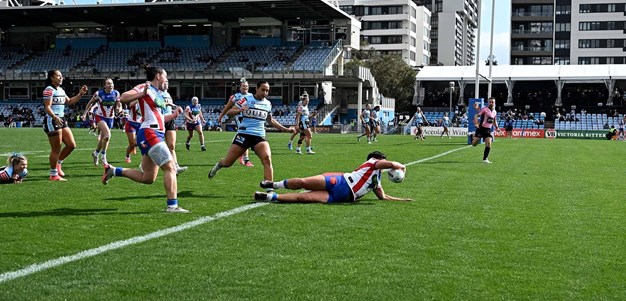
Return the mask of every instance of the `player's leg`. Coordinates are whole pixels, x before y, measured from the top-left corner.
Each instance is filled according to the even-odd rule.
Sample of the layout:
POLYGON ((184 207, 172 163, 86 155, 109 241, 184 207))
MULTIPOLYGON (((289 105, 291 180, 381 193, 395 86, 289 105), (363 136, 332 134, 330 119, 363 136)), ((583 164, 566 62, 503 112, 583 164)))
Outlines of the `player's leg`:
POLYGON ((206 151, 205 142, 205 138, 203 133, 201 124, 199 123, 195 125, 195 130, 198 134, 201 146, 201 150, 204 151, 206 151))
MULTIPOLYGON (((101 144, 100 153, 103 165, 107 165, 108 163, 106 155, 111 135, 110 127, 106 120, 100 120, 97 124, 101 134, 100 133, 101 138, 100 140, 99 147, 101 144)), ((96 152, 98 151, 97 149, 96 152)))

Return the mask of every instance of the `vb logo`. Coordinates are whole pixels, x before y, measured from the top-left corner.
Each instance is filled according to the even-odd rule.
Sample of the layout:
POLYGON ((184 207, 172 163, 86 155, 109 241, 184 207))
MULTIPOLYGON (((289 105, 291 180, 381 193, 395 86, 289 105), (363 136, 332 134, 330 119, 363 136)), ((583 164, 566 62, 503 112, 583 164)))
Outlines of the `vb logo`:
POLYGON ((556 134, 556 130, 552 129, 549 129, 545 131, 545 137, 549 139, 555 139, 557 135, 556 134))

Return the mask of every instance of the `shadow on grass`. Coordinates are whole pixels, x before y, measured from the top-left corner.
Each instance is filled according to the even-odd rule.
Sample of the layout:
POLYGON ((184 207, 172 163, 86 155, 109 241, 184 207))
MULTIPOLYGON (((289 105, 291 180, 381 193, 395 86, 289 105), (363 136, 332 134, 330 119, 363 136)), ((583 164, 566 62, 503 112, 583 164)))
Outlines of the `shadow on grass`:
POLYGON ((85 216, 89 215, 112 214, 122 214, 126 215, 131 214, 145 214, 150 212, 115 212, 119 209, 84 209, 62 208, 55 209, 42 211, 16 212, 10 212, 0 213, 0 218, 24 218, 46 216, 85 216))

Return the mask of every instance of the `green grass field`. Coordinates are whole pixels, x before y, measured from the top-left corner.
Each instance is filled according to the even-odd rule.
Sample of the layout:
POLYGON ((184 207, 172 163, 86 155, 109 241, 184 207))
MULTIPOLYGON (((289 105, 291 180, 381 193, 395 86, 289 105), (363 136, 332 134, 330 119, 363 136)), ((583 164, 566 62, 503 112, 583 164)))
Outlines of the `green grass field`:
MULTIPOLYGON (((385 191, 392 196, 412 197, 415 202, 379 202, 373 193, 350 205, 293 204, 269 204, 234 213, 230 210, 251 204, 263 172, 259 160, 252 154, 253 169, 237 165, 223 170, 211 181, 206 174, 217 160, 224 156, 234 133, 205 132, 208 151, 201 152, 195 136, 191 151, 184 150, 185 132, 179 132, 178 155, 181 165, 189 165, 189 171, 178 177, 179 201, 191 214, 164 214, 165 198, 161 175, 153 185, 138 184, 124 178, 113 178, 106 187, 99 182, 103 169, 92 166, 90 154, 97 141, 83 129, 73 129, 78 146, 63 165, 69 182, 48 182, 48 142, 42 129, 0 129, 0 152, 5 157, 11 151, 24 151, 29 159, 29 176, 22 185, 0 185, 0 300, 483 300, 626 300, 626 195, 624 187, 625 142, 591 140, 501 139, 493 144, 490 166, 481 163, 483 146, 467 147, 465 138, 443 139, 432 137, 419 143, 408 136, 381 136, 376 144, 357 143, 354 135, 319 134, 314 137, 315 155, 297 155, 286 149, 288 134, 269 134, 276 180, 331 171, 350 171, 364 161, 368 152, 380 149, 392 160, 407 164, 407 179, 400 185, 383 180, 385 191), (138 237, 224 212, 233 213, 174 233, 45 269, 26 268, 117 242, 138 237), (16 271, 23 271, 22 277, 6 277, 16 271)), ((123 163, 126 136, 115 130, 108 157, 113 165, 137 167, 138 155, 132 164, 123 163)))

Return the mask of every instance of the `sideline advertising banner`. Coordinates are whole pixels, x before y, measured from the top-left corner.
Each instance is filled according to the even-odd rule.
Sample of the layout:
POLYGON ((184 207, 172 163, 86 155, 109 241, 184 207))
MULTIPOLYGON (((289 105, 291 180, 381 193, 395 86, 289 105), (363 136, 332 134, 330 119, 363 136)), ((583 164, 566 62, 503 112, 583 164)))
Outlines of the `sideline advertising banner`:
MULTIPOLYGON (((421 127, 424 132, 424 136, 440 136, 443 132, 443 127, 421 127)), ((449 127, 448 129, 451 137, 459 137, 463 136, 463 137, 467 136, 468 132, 468 128, 453 127, 449 127)), ((411 132, 413 136, 415 136, 417 132, 417 127, 413 126, 411 128, 411 132)))
MULTIPOLYGON (((516 128, 512 130, 512 137, 515 138, 543 138, 545 137, 545 133, 544 129, 520 129, 516 128)), ((501 134, 498 134, 495 130, 494 133, 497 137, 507 137, 508 133, 503 129, 501 129, 501 134)))
POLYGON ((608 133, 608 129, 607 131, 574 130, 573 130, 556 130, 556 138, 563 139, 589 139, 602 140, 606 140, 606 134, 608 133))

